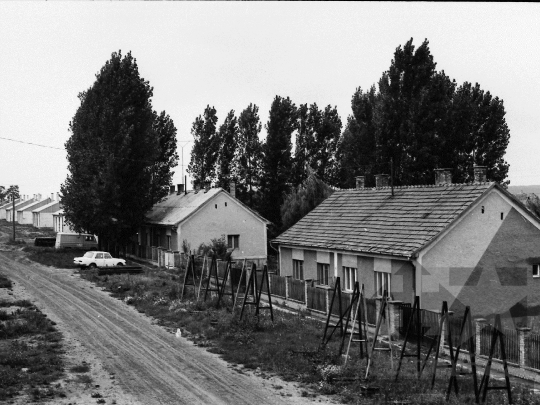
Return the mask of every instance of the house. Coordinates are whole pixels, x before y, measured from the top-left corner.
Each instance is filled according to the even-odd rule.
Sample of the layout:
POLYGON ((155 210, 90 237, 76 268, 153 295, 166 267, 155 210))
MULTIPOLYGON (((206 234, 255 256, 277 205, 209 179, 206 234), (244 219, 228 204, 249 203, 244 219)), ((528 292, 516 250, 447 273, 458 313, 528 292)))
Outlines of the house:
POLYGON ((449 169, 437 169, 435 185, 403 187, 387 187, 387 176, 377 176, 377 188, 363 188, 363 177, 357 177, 357 189, 337 191, 292 227, 271 242, 279 245, 280 273, 299 279, 314 279, 320 284, 332 284, 332 279, 339 276, 343 290, 352 290, 355 280, 365 284, 367 296, 380 296, 384 290, 388 290, 392 299, 409 302, 418 294, 423 309, 439 310, 444 299, 453 311, 461 311, 469 304, 474 315, 488 316, 497 312, 516 317, 540 313, 540 220, 524 207, 521 202, 497 183, 485 181, 485 167, 475 166, 475 182, 471 184, 452 184, 449 169))
POLYGON ((16 214, 18 210, 30 205, 37 201, 34 197, 30 199, 22 199, 16 204, 14 208, 11 206, 6 207, 6 218, 5 218, 8 222, 12 222, 14 217, 15 219, 17 214, 16 214), (15 214, 13 213, 15 210, 15 214))
MULTIPOLYGON (((6 218, 6 211, 7 209, 12 207, 14 202, 5 200, 1 203, 0 204, 0 220, 5 220, 6 218)), ((16 199, 15 202, 15 204, 19 203, 21 201, 20 199, 16 199)))
POLYGON ((76 232, 67 224, 66 225, 64 213, 63 209, 59 209, 59 210, 53 213, 52 212, 53 224, 53 228, 55 232, 74 233, 76 232))
POLYGON ((177 193, 172 185, 170 194, 161 202, 153 206, 146 216, 145 226, 141 228, 138 237, 139 251, 143 250, 150 246, 161 247, 171 251, 183 251, 182 246, 184 239, 190 246, 191 250, 195 250, 202 244, 209 244, 212 239, 223 237, 230 248, 234 249, 232 255, 234 259, 244 258, 267 260, 267 226, 269 222, 254 211, 235 198, 235 189, 233 185, 230 193, 221 188, 209 188, 184 192, 183 184, 179 184, 177 193))
POLYGON ((16 209, 17 213, 17 222, 20 224, 33 224, 33 211, 42 207, 48 204, 52 201, 50 198, 42 199, 41 193, 35 196, 35 201, 28 205, 16 209))
POLYGON ((33 226, 39 228, 43 228, 45 227, 50 228, 54 228, 54 219, 53 215, 61 209, 61 205, 59 201, 54 200, 54 194, 53 194, 49 203, 43 206, 32 211, 33 219, 33 226))

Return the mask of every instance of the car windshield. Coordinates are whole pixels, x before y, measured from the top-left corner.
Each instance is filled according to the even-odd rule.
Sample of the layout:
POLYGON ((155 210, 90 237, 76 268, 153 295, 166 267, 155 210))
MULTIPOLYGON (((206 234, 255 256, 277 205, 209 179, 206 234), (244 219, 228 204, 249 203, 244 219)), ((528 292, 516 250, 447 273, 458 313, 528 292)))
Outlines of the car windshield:
POLYGON ((93 256, 93 252, 89 252, 85 253, 83 257, 92 258, 93 256))

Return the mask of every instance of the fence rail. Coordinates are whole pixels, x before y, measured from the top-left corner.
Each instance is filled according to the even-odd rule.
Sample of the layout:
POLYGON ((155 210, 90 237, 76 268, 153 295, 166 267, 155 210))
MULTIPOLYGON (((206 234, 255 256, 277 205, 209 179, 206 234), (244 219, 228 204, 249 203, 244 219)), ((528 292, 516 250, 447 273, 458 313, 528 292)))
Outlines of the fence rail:
POLYGON ((540 334, 534 333, 530 333, 525 339, 525 345, 527 348, 526 355, 524 360, 526 366, 536 369, 540 369, 540 334))
POLYGON ((269 275, 271 287, 271 293, 274 295, 279 296, 285 298, 286 296, 286 278, 271 274, 269 275))
MULTIPOLYGON (((502 330, 505 347, 507 361, 512 363, 519 364, 520 360, 519 355, 520 352, 519 347, 519 342, 516 330, 505 328, 502 330)), ((480 354, 483 355, 488 356, 490 350, 493 330, 493 326, 489 324, 484 324, 480 331, 480 354)), ((495 344, 494 353, 493 357, 497 359, 502 359, 502 354, 500 348, 500 344, 495 344)))
POLYGON ((324 289, 315 287, 311 287, 307 286, 307 308, 319 311, 326 313, 326 301, 327 291, 324 289))
POLYGON ((288 279, 289 283, 289 298, 296 301, 305 302, 305 282, 301 280, 296 280, 289 277, 288 279))

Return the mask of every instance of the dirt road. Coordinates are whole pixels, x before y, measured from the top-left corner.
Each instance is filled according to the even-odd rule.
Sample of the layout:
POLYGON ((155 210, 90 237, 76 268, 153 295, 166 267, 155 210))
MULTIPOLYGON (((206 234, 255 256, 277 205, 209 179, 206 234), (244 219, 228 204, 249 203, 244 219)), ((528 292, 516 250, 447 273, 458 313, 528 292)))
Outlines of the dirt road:
MULTIPOLYGON (((0 271, 24 288, 39 308, 55 322, 66 337, 66 342, 82 346, 82 352, 96 357, 114 380, 115 385, 110 388, 117 404, 279 404, 283 403, 306 404, 311 403, 310 399, 301 397, 299 391, 290 384, 279 382, 279 389, 271 388, 276 382, 240 372, 234 369, 217 356, 196 347, 186 339, 176 337, 159 326, 152 324, 151 320, 74 274, 74 270, 48 267, 29 261, 22 252, 0 252, 0 271)), ((88 403, 84 400, 76 403, 88 403)))

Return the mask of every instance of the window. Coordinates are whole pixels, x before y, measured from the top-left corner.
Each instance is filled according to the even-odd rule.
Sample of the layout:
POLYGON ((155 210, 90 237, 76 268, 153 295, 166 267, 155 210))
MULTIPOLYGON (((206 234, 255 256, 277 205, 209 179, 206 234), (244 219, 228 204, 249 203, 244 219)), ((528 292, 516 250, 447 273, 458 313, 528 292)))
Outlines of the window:
POLYGON ((107 259, 112 259, 112 256, 108 253, 104 253, 104 258, 107 259))
POLYGON ((390 273, 378 272, 374 272, 375 274, 375 282, 376 294, 380 296, 382 296, 385 290, 386 290, 388 295, 390 295, 391 289, 390 278, 391 274, 390 273))
POLYGON ((225 207, 227 207, 227 202, 224 203, 225 207))
POLYGON ((235 249, 239 249, 239 235, 228 235, 227 240, 228 248, 235 249))
POLYGON ((532 267, 532 274, 534 278, 539 278, 540 276, 540 264, 534 264, 532 267))
POLYGON ((356 281, 357 281, 356 277, 356 273, 357 269, 356 268, 343 266, 344 285, 344 289, 347 290, 353 290, 356 281))
POLYGON ((171 236, 169 235, 167 235, 167 250, 169 250, 170 252, 171 248, 171 236))
POLYGON ((103 253, 97 253, 95 258, 98 259, 103 259, 103 253))
POLYGON ((319 263, 317 263, 317 284, 322 285, 329 285, 329 264, 319 263))
POLYGON ((304 279, 303 272, 303 260, 297 260, 293 259, 293 278, 298 280, 302 280, 304 279))

